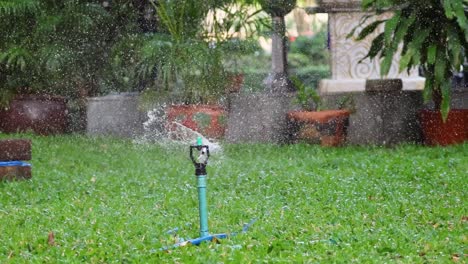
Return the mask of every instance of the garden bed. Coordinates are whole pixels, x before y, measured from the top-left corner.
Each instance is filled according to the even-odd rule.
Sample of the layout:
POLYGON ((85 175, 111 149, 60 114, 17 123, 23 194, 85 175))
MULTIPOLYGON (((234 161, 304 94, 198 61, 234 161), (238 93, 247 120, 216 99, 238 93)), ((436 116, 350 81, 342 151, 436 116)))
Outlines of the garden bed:
POLYGON ((277 146, 269 145, 227 145, 221 154, 214 154, 208 168, 208 206, 210 232, 215 233, 240 231, 244 223, 257 219, 247 233, 213 244, 174 249, 168 252, 159 249, 177 242, 179 238, 194 238, 198 236, 198 215, 197 192, 193 166, 188 157, 188 148, 164 148, 154 145, 138 145, 129 141, 107 138, 92 138, 69 136, 43 137, 25 135, 33 140, 34 154, 31 162, 34 166, 34 177, 30 181, 0 182, 0 262, 40 262, 45 261, 98 263, 102 262, 197 263, 302 262, 345 262, 369 263, 400 262, 404 263, 466 261, 467 226, 466 181, 468 143, 444 148, 407 145, 391 148, 363 147, 347 147, 335 149, 304 145, 277 146), (176 235, 168 230, 178 229, 176 235))

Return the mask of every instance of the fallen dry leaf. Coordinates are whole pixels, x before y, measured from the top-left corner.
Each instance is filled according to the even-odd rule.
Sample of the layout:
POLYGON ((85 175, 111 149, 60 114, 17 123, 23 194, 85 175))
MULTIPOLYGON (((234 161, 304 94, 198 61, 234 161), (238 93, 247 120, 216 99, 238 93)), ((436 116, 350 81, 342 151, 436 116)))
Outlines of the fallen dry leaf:
POLYGON ((50 246, 54 246, 56 245, 55 241, 55 237, 53 232, 51 232, 53 231, 49 232, 48 237, 48 243, 50 246))

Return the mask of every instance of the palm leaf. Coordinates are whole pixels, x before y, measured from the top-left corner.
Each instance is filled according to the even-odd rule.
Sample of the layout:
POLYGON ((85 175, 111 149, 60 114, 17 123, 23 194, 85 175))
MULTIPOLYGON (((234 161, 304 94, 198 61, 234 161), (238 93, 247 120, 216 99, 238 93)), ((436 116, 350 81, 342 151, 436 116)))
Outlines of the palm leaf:
MULTIPOLYGON (((399 68, 400 72, 405 69, 409 70, 416 65, 420 64, 425 68, 426 80, 423 96, 427 100, 432 96, 443 115, 445 119, 448 113, 450 96, 449 92, 450 80, 453 71, 458 71, 462 62, 466 59, 468 44, 468 0, 462 0, 414 0, 410 1, 402 0, 362 0, 362 6, 364 10, 379 14, 383 11, 390 9, 394 10, 394 16, 385 22, 384 31, 384 43, 381 45, 381 34, 374 38, 373 43, 366 57, 380 52, 382 60, 381 65, 381 75, 385 76, 388 72, 392 63, 392 59, 399 47, 403 44, 399 68), (441 98, 442 102, 437 101, 441 98)), ((377 28, 377 23, 373 22, 358 40, 372 32, 377 28)), ((352 34, 361 24, 353 28, 352 34)))
POLYGON ((4 63, 7 68, 14 69, 25 70, 26 67, 28 63, 32 61, 32 55, 27 49, 20 46, 14 46, 0 54, 0 63, 4 63))
POLYGON ((382 23, 386 21, 387 20, 378 20, 376 21, 375 21, 366 26, 358 35, 359 36, 355 39, 358 40, 362 40, 368 36, 370 34, 375 31, 376 28, 382 23))
POLYGON ((442 102, 440 112, 441 110, 442 117, 444 121, 445 122, 448 116, 448 115, 450 108, 450 94, 451 86, 449 82, 443 82, 441 86, 442 98, 442 102))
POLYGON ((0 15, 17 15, 25 12, 38 10, 37 9, 39 5, 39 4, 38 0, 0 0, 0 15))

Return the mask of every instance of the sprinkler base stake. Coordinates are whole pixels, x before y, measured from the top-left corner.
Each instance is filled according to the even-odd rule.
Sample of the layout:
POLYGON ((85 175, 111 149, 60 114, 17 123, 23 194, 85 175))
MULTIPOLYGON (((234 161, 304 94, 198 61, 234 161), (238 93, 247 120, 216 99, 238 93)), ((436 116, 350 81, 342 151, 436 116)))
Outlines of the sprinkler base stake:
POLYGON ((168 247, 160 248, 160 250, 166 251, 170 249, 192 245, 196 245, 197 246, 206 241, 209 242, 213 242, 220 243, 219 239, 226 239, 235 236, 240 233, 244 233, 247 232, 251 225, 253 225, 257 220, 257 218, 253 219, 249 222, 250 223, 245 224, 240 232, 236 232, 228 234, 229 233, 223 233, 219 234, 209 235, 193 239, 189 239, 189 240, 177 243, 170 247, 168 247))

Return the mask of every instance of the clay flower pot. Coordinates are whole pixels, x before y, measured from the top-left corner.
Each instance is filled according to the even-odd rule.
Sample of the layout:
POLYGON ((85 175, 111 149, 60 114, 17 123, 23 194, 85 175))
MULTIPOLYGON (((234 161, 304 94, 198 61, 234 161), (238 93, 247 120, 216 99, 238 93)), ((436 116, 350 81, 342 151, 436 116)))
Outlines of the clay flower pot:
POLYGON ((337 146, 341 145, 346 141, 347 129, 349 121, 349 112, 345 110, 326 110, 324 111, 292 111, 288 113, 288 119, 290 126, 291 136, 292 142, 320 143, 323 146, 337 146))
POLYGON ((68 113, 65 98, 57 96, 35 95, 19 95, 12 100, 8 108, 0 110, 0 131, 7 133, 25 132, 31 130, 36 133, 42 135, 46 135, 62 133, 66 132, 67 122, 67 115, 68 113))
POLYGON ((167 111, 167 117, 169 124, 169 129, 174 129, 171 123, 176 122, 195 131, 196 131, 209 138, 219 139, 224 137, 226 126, 226 111, 222 107, 214 105, 170 105, 167 111))
POLYGON ((448 115, 448 117, 445 123, 443 122, 440 111, 436 111, 425 109, 420 112, 420 120, 425 144, 430 145, 439 145, 443 146, 461 143, 468 139, 468 109, 451 109, 448 115))

